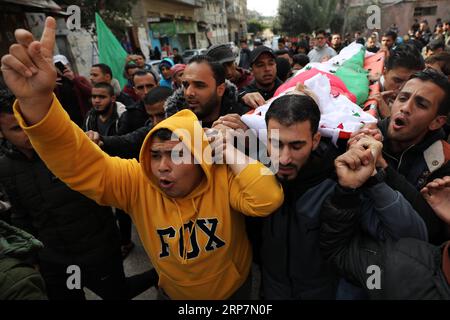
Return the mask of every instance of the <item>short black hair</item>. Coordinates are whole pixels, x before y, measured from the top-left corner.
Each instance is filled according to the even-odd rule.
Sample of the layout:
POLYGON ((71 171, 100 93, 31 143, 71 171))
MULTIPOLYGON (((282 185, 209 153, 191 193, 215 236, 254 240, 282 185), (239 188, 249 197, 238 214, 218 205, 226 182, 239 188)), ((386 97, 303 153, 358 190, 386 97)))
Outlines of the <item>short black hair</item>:
POLYGON ((288 60, 284 58, 280 57, 277 57, 276 60, 277 73, 277 77, 283 82, 285 82, 288 78, 291 72, 291 66, 288 60))
POLYGON ((108 92, 110 96, 115 96, 114 89, 111 85, 105 82, 100 82, 95 84, 94 83, 93 88, 95 88, 106 89, 108 92))
POLYGON ((442 71, 446 76, 450 76, 450 53, 445 51, 437 54, 435 54, 425 59, 425 63, 430 64, 434 64, 436 63, 440 65, 442 71))
POLYGON ((324 34, 322 35, 327 36, 327 34, 325 30, 321 29, 319 29, 319 31, 318 29, 315 33, 316 38, 318 34, 324 34))
POLYGON ((157 85, 159 78, 155 73, 153 70, 144 70, 140 69, 134 73, 133 77, 132 79, 134 84, 134 78, 137 76, 145 76, 149 74, 153 77, 157 85))
POLYGON ((162 128, 157 130, 152 134, 152 138, 157 138, 161 140, 162 141, 170 141, 172 138, 172 131, 166 128, 162 128))
POLYGON ((424 60, 422 56, 417 47, 412 44, 406 43, 408 44, 401 44, 394 48, 390 50, 390 54, 389 58, 385 62, 385 66, 387 70, 391 70, 396 68, 401 67, 411 70, 421 70, 425 68, 424 60))
POLYGON ((287 54, 291 57, 292 57, 292 52, 290 50, 284 49, 280 49, 282 50, 277 50, 275 51, 275 55, 278 56, 282 55, 287 54))
POLYGON ((212 71, 215 79, 216 81, 216 85, 220 85, 225 82, 225 70, 222 65, 222 64, 217 61, 214 60, 210 57, 206 55, 196 55, 189 60, 188 65, 195 63, 199 64, 204 63, 208 64, 212 71))
POLYGON ((450 109, 450 84, 447 77, 445 77, 442 73, 431 68, 426 69, 416 73, 410 78, 415 80, 415 78, 419 79, 423 81, 430 81, 441 88, 445 92, 444 98, 441 102, 438 108, 438 115, 443 115, 448 116, 450 109))
POLYGON ((445 49, 446 46, 444 41, 442 40, 431 40, 427 46, 427 50, 436 51, 438 49, 445 49))
POLYGON ((318 130, 321 115, 320 110, 314 99, 305 95, 289 94, 278 98, 272 102, 265 116, 266 125, 272 119, 285 126, 290 126, 299 122, 310 121, 311 129, 311 133, 314 135, 318 130))
POLYGON ((391 37, 395 43, 395 39, 396 40, 398 35, 397 34, 396 32, 392 31, 387 31, 389 32, 385 32, 382 36, 383 37, 391 37))
POLYGON ((310 58, 305 54, 297 54, 293 56, 293 64, 298 64, 302 66, 306 66, 310 61, 310 58))
POLYGON ((0 114, 13 114, 13 105, 16 98, 10 89, 4 84, 0 82, 0 114))
POLYGON ((112 80, 113 76, 111 68, 106 64, 103 63, 93 64, 92 68, 95 67, 99 68, 103 74, 107 75, 111 75, 110 76, 112 80))
POLYGON ((126 64, 125 67, 125 71, 127 74, 128 70, 132 69, 139 68, 134 62, 130 62, 126 64))
POLYGON ((144 98, 144 104, 147 105, 152 105, 159 102, 165 101, 171 96, 173 92, 170 88, 162 86, 160 86, 154 88, 148 92, 146 96, 144 98))

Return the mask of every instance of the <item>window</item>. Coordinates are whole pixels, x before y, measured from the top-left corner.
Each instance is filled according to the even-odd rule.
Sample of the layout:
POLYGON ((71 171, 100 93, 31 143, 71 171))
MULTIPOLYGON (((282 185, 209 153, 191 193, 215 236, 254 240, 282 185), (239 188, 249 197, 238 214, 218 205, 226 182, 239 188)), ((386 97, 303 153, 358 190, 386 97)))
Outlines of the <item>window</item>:
POLYGON ((428 7, 416 7, 414 10, 414 16, 431 16, 436 15, 437 11, 437 6, 432 6, 428 7))

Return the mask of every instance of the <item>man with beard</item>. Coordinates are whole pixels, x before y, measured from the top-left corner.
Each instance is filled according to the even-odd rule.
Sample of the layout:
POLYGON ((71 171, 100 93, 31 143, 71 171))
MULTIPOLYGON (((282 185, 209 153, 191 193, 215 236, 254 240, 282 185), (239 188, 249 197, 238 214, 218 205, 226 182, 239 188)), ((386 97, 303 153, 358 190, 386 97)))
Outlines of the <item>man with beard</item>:
POLYGON ((84 131, 92 130, 98 132, 102 135, 116 135, 118 132, 118 122, 120 117, 125 110, 125 106, 115 100, 114 89, 107 83, 96 83, 92 89, 91 99, 93 108, 89 111, 84 124, 84 131))
MULTIPOLYGON (((165 106, 167 118, 182 109, 189 109, 194 112, 204 127, 211 128, 213 124, 219 117, 233 114, 241 115, 249 110, 240 105, 237 100, 237 90, 235 86, 225 79, 225 72, 224 68, 220 63, 205 55, 199 55, 192 58, 184 71, 182 83, 183 87, 175 91, 173 95, 167 100, 165 106)), ((244 130, 246 127, 241 121, 240 124, 244 130)))
MULTIPOLYGON (((319 299, 356 298, 358 291, 344 282, 339 283, 339 277, 321 256, 319 242, 320 213, 324 200, 333 192, 336 185, 334 162, 339 153, 327 138, 321 138, 318 128, 320 119, 320 111, 314 99, 298 92, 283 96, 273 101, 266 115, 266 122, 268 130, 269 152, 273 166, 278 168, 277 177, 283 187, 285 198, 282 206, 270 216, 255 221, 260 223, 260 238, 253 236, 255 243, 254 253, 259 252, 261 257, 262 282, 263 296, 268 299, 319 299)), ((361 202, 361 225, 366 232, 376 239, 410 237, 426 240, 426 228, 423 222, 407 201, 383 182, 383 171, 377 171, 369 183, 365 184, 361 202)), ((369 150, 353 152, 352 160, 356 163, 373 161, 377 154, 381 153, 382 144, 371 137, 365 144, 375 151, 374 157, 369 150)))
POLYGON ((450 105, 450 89, 448 80, 443 74, 431 68, 415 74, 402 88, 392 106, 392 116, 380 122, 378 126, 384 137, 383 157, 378 160, 377 166, 384 168, 386 175, 386 183, 395 190, 399 191, 409 201, 424 220, 427 225, 430 243, 439 244, 450 238, 448 228, 435 214, 433 210, 426 202, 420 192, 423 187, 434 179, 450 175, 450 145, 444 140, 448 138, 442 128, 447 121, 450 105))
MULTIPOLYGON (((114 89, 107 83, 101 83, 101 82, 94 85, 91 98, 93 107, 87 116, 84 126, 84 130, 97 132, 103 136, 113 136, 118 134, 119 126, 119 119, 126 109, 124 105, 115 100, 114 89)), ((131 220, 127 214, 121 210, 117 209, 115 211, 119 226, 121 239, 121 249, 122 257, 124 260, 135 246, 131 239, 132 224, 131 220)))

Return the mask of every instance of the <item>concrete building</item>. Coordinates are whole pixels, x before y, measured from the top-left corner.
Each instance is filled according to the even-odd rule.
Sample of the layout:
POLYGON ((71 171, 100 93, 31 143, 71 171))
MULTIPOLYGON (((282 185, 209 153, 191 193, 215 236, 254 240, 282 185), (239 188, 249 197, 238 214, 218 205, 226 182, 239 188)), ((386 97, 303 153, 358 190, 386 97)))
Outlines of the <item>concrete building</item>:
POLYGON ((227 14, 228 27, 229 39, 230 43, 232 41, 238 44, 239 40, 247 37, 247 25, 246 21, 247 13, 247 0, 226 0, 227 14))
POLYGON ((434 27, 437 18, 450 19, 450 1, 446 0, 345 0, 340 3, 341 10, 345 15, 345 32, 360 30, 367 30, 367 20, 371 14, 366 14, 366 10, 369 5, 378 5, 381 9, 381 32, 385 31, 389 29, 393 23, 395 23, 401 35, 407 34, 414 22, 416 18, 419 22, 424 19, 428 21, 430 28, 434 27))
POLYGON ((205 48, 215 44, 228 42, 229 37, 227 19, 226 0, 206 0, 205 5, 200 8, 196 9, 197 26, 198 30, 197 37, 197 48, 205 48))
POLYGON ((196 37, 197 31, 197 23, 195 13, 195 9, 205 6, 205 0, 142 0, 137 2, 132 11, 133 22, 134 26, 134 32, 138 39, 143 52, 147 51, 145 47, 158 48, 163 52, 163 56, 172 54, 163 49, 168 47, 183 50, 197 47, 197 41, 196 37))

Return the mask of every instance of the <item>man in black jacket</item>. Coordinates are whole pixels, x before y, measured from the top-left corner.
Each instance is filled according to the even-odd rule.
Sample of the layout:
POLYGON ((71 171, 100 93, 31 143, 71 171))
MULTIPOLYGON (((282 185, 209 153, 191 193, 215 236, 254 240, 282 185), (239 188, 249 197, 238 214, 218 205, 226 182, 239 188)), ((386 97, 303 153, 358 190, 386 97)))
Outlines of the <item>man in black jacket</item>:
POLYGON ((0 127, 4 140, 1 145, 0 170, 0 182, 4 187, 12 206, 11 220, 13 224, 35 235, 45 245, 37 257, 40 270, 45 281, 49 299, 84 299, 83 287, 89 288, 104 299, 129 299, 149 288, 158 276, 153 271, 129 278, 125 278, 120 250, 120 240, 113 216, 109 207, 100 206, 93 201, 69 188, 52 174, 34 151, 27 136, 20 127, 13 114, 12 107, 15 98, 7 88, 1 88, 0 93, 0 127), (72 290, 67 287, 67 280, 70 275, 66 272, 71 265, 80 267, 81 286, 72 290))
POLYGON ((158 81, 157 75, 152 71, 142 70, 138 70, 133 76, 134 89, 140 100, 132 105, 127 106, 126 110, 121 117, 119 123, 119 128, 118 135, 124 135, 144 126, 148 118, 145 108, 144 103, 144 99, 147 94, 155 87, 159 86, 158 81))
MULTIPOLYGON (((412 79, 407 82, 398 95, 392 106, 392 116, 380 122, 378 126, 384 138, 383 157, 378 158, 377 167, 385 168, 386 176, 385 181, 389 186, 398 191, 410 202, 423 219, 428 227, 429 241, 434 244, 439 244, 450 238, 448 228, 437 216, 419 192, 427 183, 433 180, 450 174, 450 145, 445 141, 447 137, 442 128, 446 122, 450 107, 450 86, 445 76, 431 69, 426 70, 415 74, 412 79)), ((363 129, 360 134, 370 133, 374 135, 378 134, 377 130, 363 129)), ((355 139, 350 140, 350 144, 358 139, 359 134, 355 134, 355 139)))
MULTIPOLYGON (((312 97, 296 93, 282 96, 274 100, 266 114, 269 148, 273 167, 278 168, 276 176, 281 183, 285 194, 283 205, 275 212, 269 216, 258 220, 262 223, 260 239, 253 237, 254 242, 262 244, 260 248, 256 247, 254 251, 261 254, 262 283, 265 299, 333 299, 343 296, 344 292, 338 284, 339 279, 333 268, 322 258, 319 245, 320 212, 324 201, 333 191, 336 184, 334 160, 340 153, 327 139, 321 139, 319 131, 320 110, 312 97)), ((398 237, 407 236, 426 240, 426 228, 422 220, 412 209, 410 204, 400 195, 381 182, 368 188, 361 194, 363 215, 360 223, 368 233, 378 238, 398 237)), ((352 298, 358 297, 354 287, 348 295, 352 298)), ((382 144, 372 138, 380 154, 382 144)), ((367 155, 358 155, 364 159, 367 155)))
POLYGON ((242 103, 248 107, 253 109, 264 104, 268 100, 273 97, 277 89, 282 84, 281 80, 277 78, 277 71, 276 56, 272 49, 265 46, 261 46, 251 51, 250 60, 251 71, 254 77, 254 81, 239 92, 239 98, 242 103))
MULTIPOLYGON (((426 242, 409 238, 405 238, 395 241, 388 239, 384 241, 377 241, 360 230, 358 222, 360 218, 360 203, 358 194, 363 182, 368 179, 374 167, 369 165, 365 166, 359 163, 353 170, 349 168, 351 161, 343 159, 336 159, 336 166, 346 171, 359 172, 351 178, 346 173, 347 181, 340 181, 340 185, 336 186, 336 192, 325 201, 321 215, 322 221, 320 235, 321 248, 325 259, 336 266, 344 277, 365 290, 371 299, 424 299, 429 300, 433 299, 450 300, 450 240, 439 246, 434 246, 426 242), (361 175, 362 171, 366 171, 366 175, 361 175), (348 182, 352 179, 353 183, 348 182)), ((441 179, 437 179, 427 185, 422 192, 430 205, 441 219, 450 225, 450 175, 441 179)))

